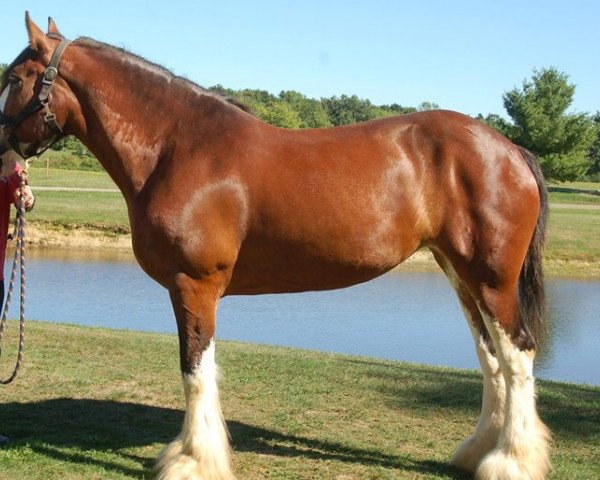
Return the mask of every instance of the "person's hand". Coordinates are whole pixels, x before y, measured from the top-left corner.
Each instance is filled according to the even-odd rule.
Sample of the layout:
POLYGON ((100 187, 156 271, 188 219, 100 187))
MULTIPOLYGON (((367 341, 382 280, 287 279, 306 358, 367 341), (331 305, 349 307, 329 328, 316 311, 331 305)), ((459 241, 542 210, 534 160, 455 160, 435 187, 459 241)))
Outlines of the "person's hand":
MULTIPOLYGON (((25 196, 25 209, 27 213, 32 210, 35 202, 35 198, 29 185, 24 185, 23 189, 25 196)), ((20 188, 15 191, 15 205, 19 206, 20 198, 20 194, 21 190, 20 188)))

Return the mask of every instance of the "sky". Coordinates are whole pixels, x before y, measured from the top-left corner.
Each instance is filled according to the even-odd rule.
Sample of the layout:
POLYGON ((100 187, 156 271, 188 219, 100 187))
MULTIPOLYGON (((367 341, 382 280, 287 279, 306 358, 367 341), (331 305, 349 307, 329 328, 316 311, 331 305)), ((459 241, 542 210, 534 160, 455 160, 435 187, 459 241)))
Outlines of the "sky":
POLYGON ((0 62, 9 64, 28 43, 23 19, 25 10, 29 10, 35 22, 45 30, 50 15, 67 38, 87 36, 131 51, 205 87, 218 84, 235 89, 249 88, 266 90, 276 94, 283 90, 295 90, 314 98, 345 94, 368 99, 377 105, 394 103, 416 107, 424 100, 471 115, 494 113, 506 116, 502 101, 503 93, 522 84, 537 69, 553 66, 569 75, 569 81, 577 85, 571 112, 600 112, 600 36, 598 30, 600 3, 596 0, 502 0, 426 0, 422 1, 384 0, 260 0, 236 1, 70 0, 37 1, 5 0, 2 10, 2 43, 0 62))

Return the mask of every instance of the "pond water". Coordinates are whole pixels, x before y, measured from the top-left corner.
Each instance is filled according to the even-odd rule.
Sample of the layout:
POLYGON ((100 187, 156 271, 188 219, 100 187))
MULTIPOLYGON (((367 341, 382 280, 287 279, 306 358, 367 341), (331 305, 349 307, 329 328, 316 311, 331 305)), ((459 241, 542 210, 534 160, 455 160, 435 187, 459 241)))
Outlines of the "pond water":
MULTIPOLYGON (((437 365, 476 369, 478 365, 471 336, 454 293, 445 277, 438 272, 392 272, 370 282, 343 290, 282 295, 226 297, 219 305, 218 338, 296 347, 437 365)), ((94 326, 175 333, 176 327, 167 292, 143 273, 138 265, 129 258, 53 258, 30 252, 27 265, 27 318, 94 326)), ((539 378, 600 385, 600 281, 549 278, 547 284, 550 315, 549 324, 550 338, 538 356, 536 371, 539 378)))

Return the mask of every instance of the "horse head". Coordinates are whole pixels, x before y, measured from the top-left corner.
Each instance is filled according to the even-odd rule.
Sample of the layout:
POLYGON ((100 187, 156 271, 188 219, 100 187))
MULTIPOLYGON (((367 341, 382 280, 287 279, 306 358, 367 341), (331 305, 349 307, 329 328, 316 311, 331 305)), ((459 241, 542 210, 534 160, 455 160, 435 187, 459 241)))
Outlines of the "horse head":
POLYGON ((26 12, 26 25, 30 43, 9 66, 3 74, 0 83, 0 176, 10 175, 14 171, 15 163, 20 162, 32 157, 38 156, 56 141, 65 135, 65 126, 69 117, 69 106, 70 90, 64 79, 59 75, 58 66, 63 52, 69 42, 62 36, 53 20, 49 18, 47 35, 31 20, 28 12, 26 12))

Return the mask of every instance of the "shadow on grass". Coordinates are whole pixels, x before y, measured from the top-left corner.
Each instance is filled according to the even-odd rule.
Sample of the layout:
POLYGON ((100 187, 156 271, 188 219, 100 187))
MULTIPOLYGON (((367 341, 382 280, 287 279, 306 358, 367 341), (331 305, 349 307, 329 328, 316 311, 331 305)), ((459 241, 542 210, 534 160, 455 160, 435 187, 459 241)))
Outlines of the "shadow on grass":
MULTIPOLYGON (((183 418, 183 412, 179 410, 120 402, 79 399, 55 399, 31 403, 7 403, 0 407, 0 433, 9 437, 11 442, 3 448, 16 451, 25 446, 32 451, 61 462, 83 465, 92 465, 134 478, 147 478, 152 476, 153 458, 135 455, 120 450, 167 443, 178 434, 183 418)), ((351 448, 341 443, 316 440, 257 427, 239 422, 228 422, 233 450, 292 458, 299 457, 318 460, 329 460, 355 464, 370 465, 423 473, 435 473, 447 479, 461 479, 470 478, 442 463, 431 461, 416 461, 408 457, 387 455, 374 449, 351 448)))
MULTIPOLYGON (((392 408, 404 408, 409 407, 414 410, 449 410, 453 416, 458 413, 478 418, 481 406, 483 382, 480 373, 431 368, 418 365, 393 366, 385 364, 352 359, 344 361, 362 364, 368 368, 366 384, 382 394, 385 402, 392 408)), ((591 386, 544 381, 537 381, 538 403, 540 415, 556 437, 581 442, 600 437, 600 388, 591 386)))

